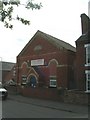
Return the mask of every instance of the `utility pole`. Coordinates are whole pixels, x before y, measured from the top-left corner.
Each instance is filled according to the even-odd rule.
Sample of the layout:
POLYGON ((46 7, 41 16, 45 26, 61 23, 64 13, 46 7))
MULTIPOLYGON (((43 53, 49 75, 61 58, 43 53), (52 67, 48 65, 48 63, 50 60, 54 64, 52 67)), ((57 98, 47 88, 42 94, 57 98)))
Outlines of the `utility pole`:
POLYGON ((88 16, 90 19, 90 0, 89 0, 88 5, 88 16))
POLYGON ((0 57, 0 81, 2 84, 2 57, 0 57))

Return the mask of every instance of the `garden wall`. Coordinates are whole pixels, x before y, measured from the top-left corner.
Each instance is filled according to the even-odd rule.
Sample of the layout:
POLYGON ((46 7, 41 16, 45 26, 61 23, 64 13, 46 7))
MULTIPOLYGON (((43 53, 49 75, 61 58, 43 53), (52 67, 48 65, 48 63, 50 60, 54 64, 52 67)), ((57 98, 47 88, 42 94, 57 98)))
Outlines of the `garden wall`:
POLYGON ((71 90, 67 90, 66 92, 65 90, 64 97, 64 102, 67 103, 79 104, 88 105, 89 104, 90 106, 90 100, 89 102, 90 94, 88 93, 83 92, 85 91, 71 90))
POLYGON ((20 88, 18 89, 20 94, 27 97, 37 98, 44 99, 54 100, 62 102, 69 103, 84 105, 88 105, 89 104, 90 106, 90 100, 89 102, 90 98, 89 100, 90 96, 90 94, 83 92, 85 91, 71 90, 67 90, 59 89, 59 90, 55 88, 34 88, 28 87, 30 88, 22 87, 24 88, 20 88))

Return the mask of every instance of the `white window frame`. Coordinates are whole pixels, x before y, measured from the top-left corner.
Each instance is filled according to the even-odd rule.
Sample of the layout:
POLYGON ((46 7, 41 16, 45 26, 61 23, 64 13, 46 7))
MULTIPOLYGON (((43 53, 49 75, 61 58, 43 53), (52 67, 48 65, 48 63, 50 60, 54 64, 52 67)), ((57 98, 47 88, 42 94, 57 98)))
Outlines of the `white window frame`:
POLYGON ((57 83, 56 79, 50 79, 50 87, 57 87, 57 83), (56 82, 56 84, 52 84, 52 82, 56 82))
POLYGON ((90 66, 90 63, 88 63, 88 56, 90 53, 88 50, 88 47, 90 47, 90 44, 85 44, 85 46, 84 46, 86 49, 86 57, 85 66, 90 66))
POLYGON ((89 92, 90 94, 90 90, 88 90, 88 81, 90 81, 89 77, 87 76, 90 75, 90 70, 86 70, 85 72, 86 76, 86 92, 89 92))
POLYGON ((26 75, 22 75, 22 83, 20 84, 26 84, 27 79, 26 75))

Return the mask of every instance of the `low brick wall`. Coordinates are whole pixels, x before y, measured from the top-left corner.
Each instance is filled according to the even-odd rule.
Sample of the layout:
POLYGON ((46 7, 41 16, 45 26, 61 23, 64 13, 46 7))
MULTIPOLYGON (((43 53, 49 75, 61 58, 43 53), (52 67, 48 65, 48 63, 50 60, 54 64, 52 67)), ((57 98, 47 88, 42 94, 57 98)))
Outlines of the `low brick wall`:
POLYGON ((65 90, 64 97, 64 102, 67 103, 80 104, 86 105, 90 104, 89 99, 90 95, 89 94, 84 92, 85 91, 71 90, 67 90, 66 92, 65 90))
POLYGON ((24 96, 29 97, 36 98, 45 99, 54 100, 62 102, 76 104, 87 105, 89 104, 90 106, 90 102, 89 100, 90 96, 89 94, 84 92, 85 91, 71 90, 67 90, 59 89, 59 90, 55 88, 38 88, 24 87, 18 87, 18 93, 19 93, 24 96))
POLYGON ((57 89, 53 88, 33 88, 29 87, 31 88, 22 88, 22 93, 20 93, 24 96, 33 97, 34 98, 47 99, 52 100, 63 101, 63 97, 57 93, 57 89))
POLYGON ((8 91, 9 94, 16 94, 17 92, 17 87, 15 86, 5 86, 5 87, 8 91))

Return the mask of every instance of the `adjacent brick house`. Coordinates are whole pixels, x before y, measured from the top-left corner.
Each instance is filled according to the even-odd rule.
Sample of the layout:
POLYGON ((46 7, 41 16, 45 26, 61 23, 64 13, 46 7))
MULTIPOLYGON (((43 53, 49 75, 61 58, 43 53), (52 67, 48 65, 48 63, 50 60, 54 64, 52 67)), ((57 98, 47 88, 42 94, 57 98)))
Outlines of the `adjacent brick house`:
POLYGON ((61 87, 71 89, 76 87, 75 85, 74 72, 74 68, 75 58, 76 48, 65 42, 47 34, 40 31, 37 31, 36 33, 29 42, 20 53, 17 57, 17 81, 18 85, 23 85, 35 87, 57 87, 57 88, 61 87))
POLYGON ((9 83, 11 81, 15 82, 16 83, 17 83, 16 76, 16 65, 15 62, 12 68, 8 74, 6 74, 5 78, 4 76, 4 81, 5 83, 9 83))
POLYGON ((81 18, 82 30, 82 34, 76 41, 76 74, 77 88, 81 90, 83 90, 89 92, 90 90, 90 21, 89 17, 85 14, 81 14, 81 18))
POLYGON ((14 67, 15 63, 7 62, 1 61, 1 65, 0 70, 1 72, 0 73, 2 73, 2 83, 4 83, 11 78, 11 75, 8 79, 7 75, 8 77, 9 75, 10 74, 13 67, 14 67))

